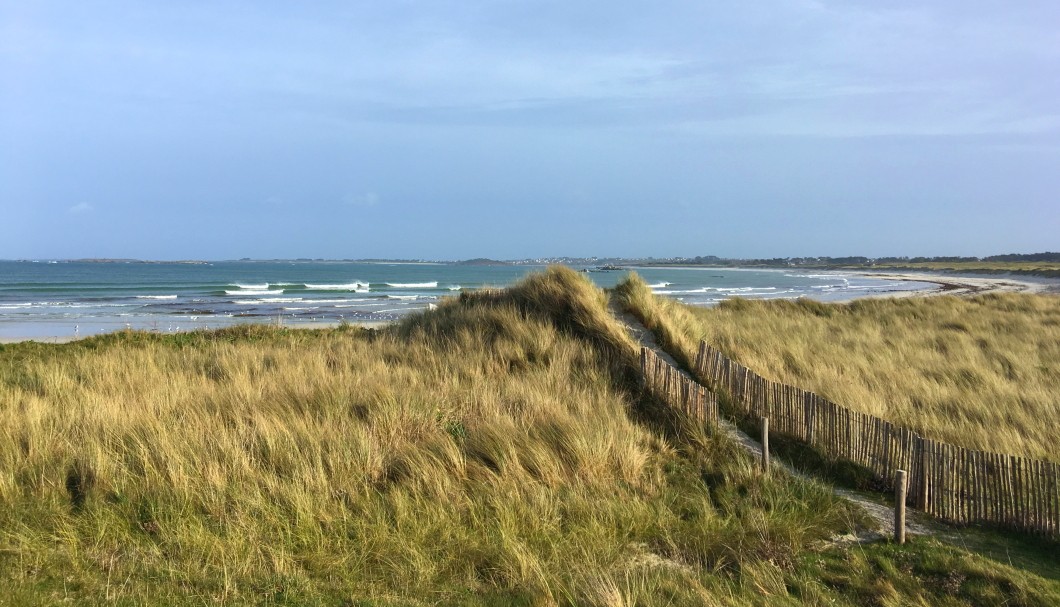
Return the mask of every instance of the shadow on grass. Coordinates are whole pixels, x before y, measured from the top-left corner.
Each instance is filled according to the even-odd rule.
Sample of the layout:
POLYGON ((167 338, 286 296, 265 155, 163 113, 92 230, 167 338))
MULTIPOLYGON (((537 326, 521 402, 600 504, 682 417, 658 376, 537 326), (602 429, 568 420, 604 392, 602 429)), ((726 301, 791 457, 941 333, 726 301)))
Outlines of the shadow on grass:
MULTIPOLYGON (((994 561, 1033 572, 1045 578, 1060 581, 1060 541, 994 525, 980 524, 957 525, 930 518, 938 539, 944 543, 954 545, 994 561)), ((886 483, 876 477, 870 469, 851 462, 824 455, 803 441, 784 434, 770 432, 770 454, 796 471, 829 484, 861 493, 865 498, 893 507, 893 495, 886 483)), ((726 398, 721 396, 722 414, 755 440, 760 440, 760 421, 735 410, 726 398)))

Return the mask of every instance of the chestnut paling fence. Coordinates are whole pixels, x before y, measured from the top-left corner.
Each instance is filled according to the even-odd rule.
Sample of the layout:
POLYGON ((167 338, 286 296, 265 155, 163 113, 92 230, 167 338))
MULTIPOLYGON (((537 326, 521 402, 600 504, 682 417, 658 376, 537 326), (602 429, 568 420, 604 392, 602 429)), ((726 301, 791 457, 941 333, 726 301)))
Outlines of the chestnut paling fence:
MULTIPOLYGON (((694 362, 694 373, 717 393, 725 393, 738 412, 756 419, 768 417, 771 430, 808 443, 826 456, 846 460, 865 467, 890 488, 894 489, 896 470, 907 470, 908 504, 938 518, 955 523, 990 523, 1056 538, 1060 532, 1060 464, 1016 456, 980 451, 932 440, 880 418, 842 407, 812 392, 766 379, 702 342, 694 362)), ((642 362, 649 385, 665 384, 665 394, 677 390, 676 398, 668 399, 672 406, 684 407, 684 384, 678 379, 669 379, 672 371, 655 369, 665 363, 642 353, 642 362)), ((713 400, 713 416, 717 419, 717 400, 713 400)))
POLYGON ((719 410, 716 394, 705 388, 658 356, 655 352, 647 348, 641 348, 641 369, 645 382, 645 386, 669 406, 684 413, 690 417, 706 423, 717 424, 719 415, 719 410))

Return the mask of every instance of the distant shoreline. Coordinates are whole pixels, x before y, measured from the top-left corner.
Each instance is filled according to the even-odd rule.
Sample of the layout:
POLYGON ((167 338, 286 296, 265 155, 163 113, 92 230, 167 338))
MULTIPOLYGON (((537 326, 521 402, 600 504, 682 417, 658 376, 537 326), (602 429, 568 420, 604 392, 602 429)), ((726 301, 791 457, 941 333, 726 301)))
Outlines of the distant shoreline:
POLYGON ((1039 282, 1016 279, 1008 277, 987 277, 958 274, 949 274, 906 272, 899 273, 887 272, 854 272, 862 276, 903 281, 928 282, 938 285, 937 289, 912 291, 868 297, 919 297, 944 295, 967 296, 991 293, 1060 293, 1060 281, 1039 282))
POLYGON ((819 271, 911 282, 931 283, 938 286, 930 289, 920 289, 851 297, 842 301, 865 298, 914 297, 945 295, 956 295, 963 296, 999 292, 1060 293, 1060 279, 1044 276, 1021 274, 1018 279, 1009 274, 993 276, 984 276, 971 272, 920 271, 915 269, 898 272, 888 269, 874 270, 846 268, 745 267, 709 266, 702 265, 676 264, 663 266, 654 265, 646 266, 633 265, 624 267, 625 270, 652 269, 663 267, 670 269, 723 270, 734 271, 819 271), (1029 275, 1040 280, 1027 280, 1029 275))
MULTIPOLYGON (((839 274, 847 273, 865 277, 891 280, 924 283, 932 285, 924 288, 901 290, 850 297, 833 301, 847 302, 859 299, 930 297, 945 295, 964 296, 980 295, 990 293, 1060 293, 1060 281, 1054 280, 1031 281, 1005 277, 987 277, 944 273, 894 272, 879 272, 827 270, 839 274)), ((69 343, 112 332, 108 330, 89 332, 86 326, 86 333, 79 335, 50 336, 44 335, 33 335, 0 337, 0 345, 31 341, 40 343, 57 344, 69 343)), ((308 321, 289 324, 286 328, 298 330, 329 329, 340 326, 342 321, 308 321)), ((346 321, 353 326, 368 328, 382 328, 397 322, 391 320, 346 321)), ((784 270, 789 268, 714 268, 721 270, 761 270, 765 269, 784 270)), ((702 266, 671 266, 671 269, 709 269, 702 266)), ((160 335, 171 335, 179 331, 156 331, 160 335)), ((630 266, 624 269, 637 270, 638 266, 630 266)), ((204 330, 214 330, 222 327, 212 327, 204 330)), ((115 332, 122 327, 114 327, 115 332)))

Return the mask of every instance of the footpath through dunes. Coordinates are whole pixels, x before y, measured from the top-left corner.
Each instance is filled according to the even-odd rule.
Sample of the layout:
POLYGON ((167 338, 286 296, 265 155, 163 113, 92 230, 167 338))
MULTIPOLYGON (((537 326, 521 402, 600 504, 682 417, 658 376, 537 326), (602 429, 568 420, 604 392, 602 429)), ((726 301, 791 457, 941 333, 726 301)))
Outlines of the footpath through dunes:
POLYGON ((656 605, 837 604, 1056 604, 1060 599, 1060 576, 997 563, 923 538, 901 547, 881 542, 849 547, 832 539, 873 527, 869 516, 819 483, 780 473, 764 477, 753 459, 731 439, 671 411, 641 388, 636 343, 607 309, 607 295, 570 269, 553 268, 506 290, 465 293, 383 330, 340 329, 303 331, 251 326, 167 336, 128 332, 58 346, 26 343, 0 347, 0 576, 7 581, 2 603, 167 603, 656 605))
MULTIPOLYGON (((859 506, 873 519, 876 528, 863 530, 860 534, 834 538, 835 542, 850 541, 868 542, 893 537, 895 529, 893 507, 850 490, 828 486, 836 495, 859 506)), ((697 379, 681 368, 679 363, 663 348, 657 342, 654 335, 632 314, 624 310, 616 299, 609 302, 609 309, 623 324, 628 332, 641 346, 650 350, 688 381, 698 383, 697 379)), ((720 417, 716 422, 720 431, 756 461, 760 461, 763 455, 763 446, 733 423, 720 417)), ((908 512, 907 527, 909 532, 920 535, 932 534, 942 530, 937 527, 933 527, 929 519, 914 512, 908 512)), ((812 481, 811 477, 793 468, 784 461, 771 460, 771 470, 775 468, 795 478, 812 481)))
POLYGON ((840 304, 825 304, 810 300, 787 301, 729 300, 713 308, 696 308, 653 295, 641 279, 633 276, 615 290, 622 303, 659 336, 661 341, 685 368, 692 369, 701 341, 768 379, 814 392, 838 404, 897 423, 928 437, 964 447, 1060 462, 1056 443, 1060 427, 1060 296, 1023 293, 998 293, 978 296, 859 300, 840 304))
MULTIPOLYGON (((759 424, 762 417, 770 417, 771 434, 779 434, 783 456, 798 460, 799 468, 839 478, 844 483, 863 489, 894 491, 897 469, 906 470, 910 503, 938 518, 952 523, 993 525, 1048 537, 1049 545, 1060 538, 1060 466, 1051 462, 970 449, 926 438, 896 423, 841 407, 809 391, 762 377, 700 340, 697 353, 692 351, 693 335, 705 341, 709 334, 692 333, 708 324, 710 314, 658 297, 634 274, 617 287, 613 308, 625 317, 649 347, 662 351, 654 342, 657 336, 700 380, 723 395, 727 413, 742 424, 759 424), (653 328, 648 331, 641 321, 653 328)), ((1009 294, 1001 297, 1006 312, 1018 312, 1030 317, 1018 320, 1008 318, 1008 327, 1044 322, 1034 311, 1060 309, 1060 302, 1034 296, 1029 303, 1009 294)), ((766 305, 767 311, 763 320, 768 324, 768 308, 797 315, 800 308, 809 308, 826 323, 855 304, 825 306, 814 301, 782 306, 766 305)), ((947 309, 953 302, 923 305, 929 310, 918 318, 923 327, 912 327, 912 332, 930 332, 940 313, 930 311, 932 305, 947 309)), ((753 303, 737 300, 728 306, 744 311, 753 303)), ((983 325, 983 318, 965 318, 969 325, 983 325)), ((763 341, 776 342, 775 336, 763 334, 763 341)), ((1044 324, 1055 324, 1055 320, 1046 316, 1044 324)), ((995 321, 994 329, 1007 326, 995 321)), ((787 337, 797 340, 798 335, 788 333, 787 337)), ((903 344, 912 350, 918 344, 903 344)))

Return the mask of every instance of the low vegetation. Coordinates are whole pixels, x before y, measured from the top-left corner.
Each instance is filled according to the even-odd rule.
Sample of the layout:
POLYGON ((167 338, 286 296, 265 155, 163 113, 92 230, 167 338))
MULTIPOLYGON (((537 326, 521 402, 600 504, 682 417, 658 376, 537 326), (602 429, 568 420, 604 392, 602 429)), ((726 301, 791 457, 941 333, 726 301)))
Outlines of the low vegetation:
POLYGON ((1009 274, 1039 276, 1055 278, 1060 276, 1060 263, 1047 261, 963 261, 949 262, 931 261, 929 262, 902 262, 880 263, 868 265, 838 265, 833 267, 858 268, 881 270, 900 270, 933 271, 989 274, 1009 274))
POLYGON ((701 339, 766 377, 817 392, 839 404, 908 426, 929 437, 977 449, 1058 460, 1056 440, 1060 433, 1060 297, 1024 294, 994 294, 968 298, 947 297, 857 300, 849 303, 824 304, 810 300, 729 300, 714 308, 696 308, 653 295, 641 279, 633 275, 616 289, 622 302, 689 364, 701 339))
POLYGON ((636 347, 606 310, 606 295, 570 270, 552 269, 505 291, 465 294, 383 331, 340 328, 307 332, 251 326, 169 336, 129 332, 58 346, 26 343, 0 347, 0 575, 5 581, 0 603, 155 604, 159 603, 647 605, 726 604, 1055 604, 1060 598, 1060 575, 1025 571, 924 538, 905 546, 837 544, 831 539, 869 526, 863 514, 816 482, 758 474, 754 462, 722 437, 669 416, 636 386, 636 347))

